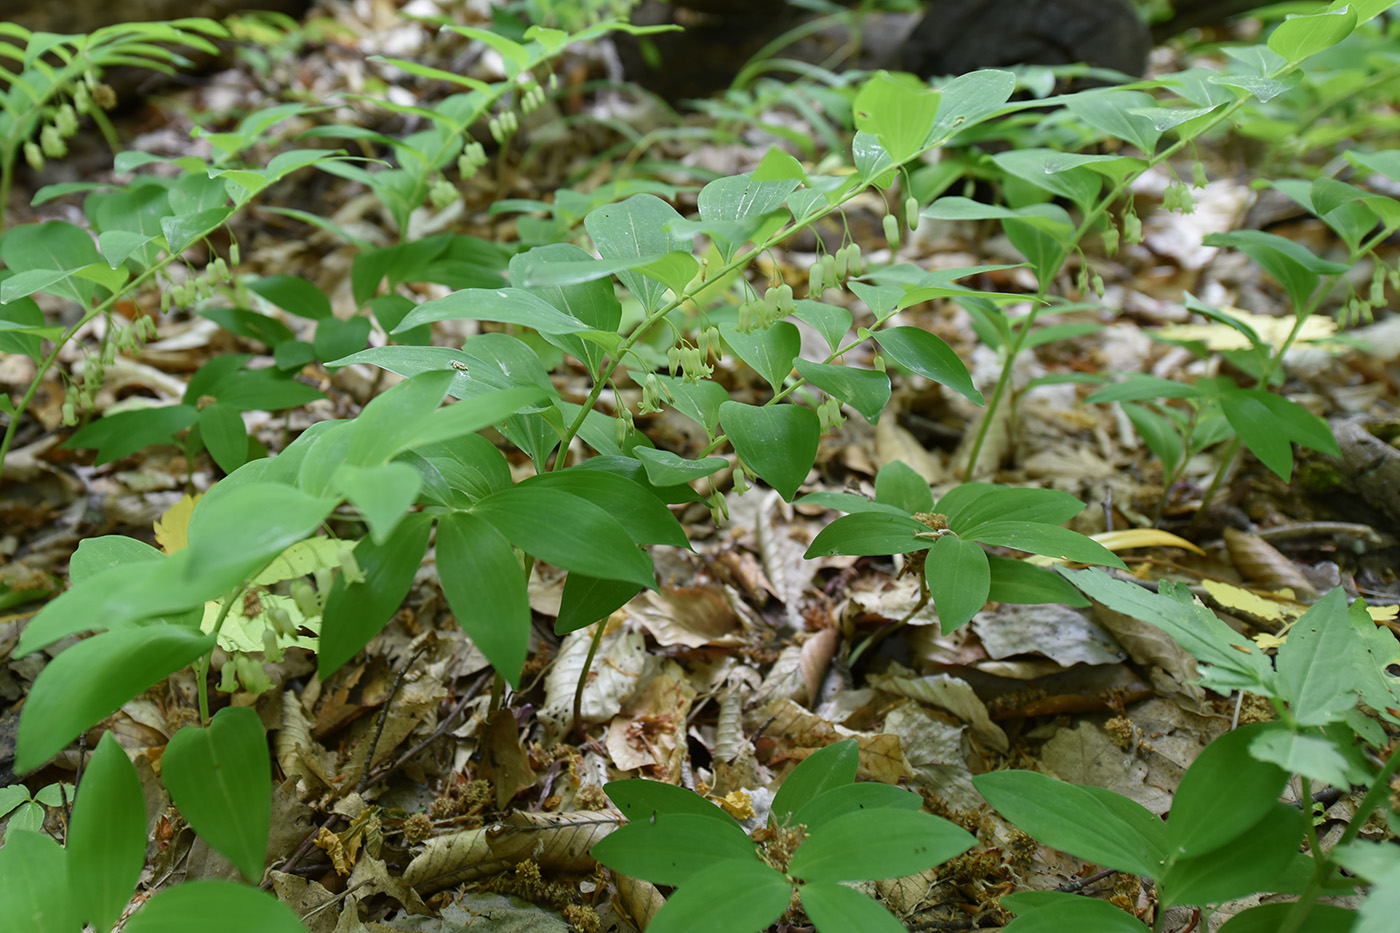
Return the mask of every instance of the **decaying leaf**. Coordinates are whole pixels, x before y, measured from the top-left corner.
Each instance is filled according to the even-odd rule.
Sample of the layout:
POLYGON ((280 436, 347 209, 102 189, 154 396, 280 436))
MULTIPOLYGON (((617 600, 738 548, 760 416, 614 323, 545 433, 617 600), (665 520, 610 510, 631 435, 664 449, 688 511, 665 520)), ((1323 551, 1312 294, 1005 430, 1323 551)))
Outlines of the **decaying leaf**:
POLYGON ((673 661, 666 661, 648 675, 620 713, 609 722, 606 745, 616 767, 624 772, 646 767, 656 770, 655 777, 671 782, 678 778, 686 749, 686 721, 696 693, 681 667, 673 661))
POLYGON ((529 762, 521 741, 520 732, 514 713, 508 709, 496 710, 487 723, 480 747, 479 768, 480 776, 490 781, 495 790, 497 808, 504 810, 517 793, 533 785, 536 775, 529 762))
POLYGON ((527 859, 537 863, 542 869, 575 873, 591 872, 596 864, 589 852, 593 845, 621 825, 621 815, 612 810, 559 813, 513 810, 502 822, 487 828, 487 844, 494 857, 515 865, 527 859))
POLYGON ((904 696, 946 710, 970 725, 974 734, 984 745, 1003 753, 1009 750, 1009 741, 1004 731, 991 720, 986 706, 967 682, 947 674, 930 675, 921 677, 911 676, 897 665, 892 665, 892 673, 870 676, 870 684, 876 688, 899 696, 904 696))
POLYGON ((471 829, 448 835, 435 837, 427 841, 424 850, 411 861, 404 871, 403 879, 422 895, 427 895, 453 885, 494 875, 508 868, 511 862, 495 855, 488 842, 485 829, 471 829))
POLYGON ((1269 590, 1290 589, 1300 600, 1313 601, 1320 595, 1295 564, 1264 538, 1227 527, 1224 531, 1224 539, 1231 562, 1245 581, 1269 590))
MULTIPOLYGON (((606 722, 620 711, 624 700, 637 688, 646 663, 645 639, 641 633, 630 629, 621 621, 625 613, 620 611, 605 623, 606 628, 583 691, 580 715, 586 723, 606 722)), ((545 744, 552 744, 572 725, 574 692, 585 665, 593 632, 590 626, 571 633, 564 638, 554 664, 546 678, 546 703, 536 714, 545 727, 545 744)))
POLYGON ((862 734, 839 728, 806 710, 790 699, 775 699, 764 705, 760 711, 761 721, 768 721, 764 734, 781 742, 779 754, 795 764, 814 752, 842 739, 856 738, 859 749, 859 775, 893 785, 913 770, 902 753, 899 737, 889 734, 862 734))

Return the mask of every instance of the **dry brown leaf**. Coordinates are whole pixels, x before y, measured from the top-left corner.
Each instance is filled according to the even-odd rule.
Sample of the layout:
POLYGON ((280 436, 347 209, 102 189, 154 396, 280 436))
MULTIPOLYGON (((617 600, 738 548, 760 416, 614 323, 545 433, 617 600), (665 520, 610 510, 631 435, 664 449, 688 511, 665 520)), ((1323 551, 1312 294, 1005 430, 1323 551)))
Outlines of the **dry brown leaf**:
POLYGON ((800 654, 802 677, 807 689, 806 701, 808 708, 815 707, 818 691, 840 641, 840 633, 834 628, 827 628, 818 632, 802 644, 800 654))
POLYGON ((1199 710, 1204 702, 1205 692, 1197 683, 1199 675, 1195 659, 1161 628, 1116 612, 1101 605, 1095 605, 1098 619, 1137 664, 1147 668, 1152 685, 1161 693, 1178 698, 1188 709, 1199 710))
POLYGON ((1089 721, 1081 721, 1072 729, 1060 729, 1042 748, 1041 761, 1048 771, 1065 781, 1108 789, 1134 800, 1158 815, 1166 813, 1172 806, 1172 796, 1158 788, 1144 784, 1149 768, 1131 751, 1125 751, 1113 743, 1101 727, 1089 721))
POLYGON ((840 729, 803 708, 790 699, 780 698, 765 704, 760 713, 762 721, 769 720, 763 735, 781 741, 781 756, 797 762, 835 742, 855 737, 859 748, 859 774, 873 780, 894 784, 914 770, 906 760, 898 737, 891 734, 854 733, 840 729))
POLYGON ((912 699, 946 710, 970 726, 975 736, 986 746, 1003 753, 1009 751, 1009 741, 1004 731, 991 720, 986 706, 967 682, 947 674, 930 675, 921 677, 911 676, 896 664, 890 669, 896 673, 873 675, 868 679, 871 686, 883 691, 912 699))
POLYGON ((487 829, 487 841, 493 856, 513 864, 530 859, 546 870, 579 873, 592 871, 597 863, 589 853, 593 845, 622 825, 622 815, 614 811, 579 811, 564 813, 521 811, 512 811, 502 822, 493 825, 487 829))
POLYGON ((511 863, 495 855, 490 846, 484 829, 470 829, 450 835, 435 837, 427 841, 423 851, 412 860, 404 871, 403 879, 422 895, 430 894, 453 885, 497 874, 509 867, 511 863))
POLYGON ((426 906, 412 886, 403 879, 390 873, 382 860, 366 853, 358 862, 347 883, 347 889, 353 890, 357 898, 362 900, 372 894, 385 894, 397 901, 408 913, 422 916, 434 914, 426 906))
POLYGON ((280 727, 274 735, 274 750, 278 764, 284 774, 301 782, 303 793, 315 792, 321 788, 334 786, 333 776, 327 762, 326 750, 311 737, 310 724, 296 696, 288 690, 283 695, 280 727))
POLYGON ((687 717, 697 692, 677 662, 666 660, 645 681, 621 712, 609 722, 606 744, 615 766, 623 772, 645 767, 658 769, 657 778, 668 781, 677 780, 686 751, 685 734, 687 717))
POLYGON ((665 903, 665 899, 657 888, 649 882, 617 874, 612 874, 617 892, 616 904, 628 918, 641 930, 645 929, 665 903))
POLYGON ((1101 626, 1072 608, 1053 604, 1030 606, 1003 604, 995 609, 979 613, 971 623, 988 656, 997 660, 1024 654, 1041 654, 1067 668, 1077 663, 1096 664, 1114 664, 1125 660, 1124 652, 1101 626))
MULTIPOLYGON (((609 619, 591 670, 587 672, 580 713, 585 723, 607 722, 620 711, 624 700, 637 688, 647 660, 644 635, 628 629, 623 623, 627 610, 620 610, 609 619)), ((585 675, 584 669, 594 629, 590 627, 570 633, 564 638, 555 661, 546 678, 546 702, 536 715, 545 728, 543 740, 546 745, 552 744, 572 726, 574 693, 579 678, 585 675)))
POLYGON ((743 643, 739 619, 724 589, 711 584, 691 587, 663 587, 660 592, 648 591, 628 609, 631 615, 647 629, 661 646, 680 645, 693 648, 708 646, 737 646, 743 643))
POLYGON ((536 774, 530 766, 521 741, 519 728, 514 713, 508 709, 499 709, 490 717, 480 747, 480 776, 490 781, 495 790, 497 809, 504 810, 519 792, 534 785, 536 774))
POLYGON ((1224 530, 1224 539, 1231 562, 1245 581, 1270 590, 1286 588, 1291 589, 1300 599, 1311 601, 1320 595, 1294 562, 1263 538, 1228 527, 1224 530))
POLYGON ((878 894, 897 915, 906 915, 914 911, 928 897, 937 879, 935 871, 931 869, 918 874, 894 879, 883 879, 875 882, 875 887, 878 894))

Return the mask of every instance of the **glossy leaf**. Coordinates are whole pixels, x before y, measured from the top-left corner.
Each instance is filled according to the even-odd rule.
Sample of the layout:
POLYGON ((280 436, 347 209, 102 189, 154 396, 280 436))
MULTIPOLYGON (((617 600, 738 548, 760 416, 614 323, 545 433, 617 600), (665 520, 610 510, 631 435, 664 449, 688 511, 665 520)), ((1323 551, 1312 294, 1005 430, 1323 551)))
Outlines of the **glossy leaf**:
POLYGON ((919 535, 931 535, 929 527, 903 514, 873 510, 854 513, 838 518, 819 532, 812 542, 804 556, 808 559, 839 554, 876 556, 906 553, 931 547, 935 539, 919 535))
POLYGON ((354 557, 365 579, 350 584, 343 573, 335 578, 322 611, 322 623, 317 656, 318 674, 323 680, 349 660, 373 638, 397 612, 410 589, 427 547, 432 518, 426 514, 413 514, 405 517, 381 545, 366 537, 355 546, 354 557))
POLYGON ((720 457, 708 457, 697 460, 689 460, 669 451, 639 446, 633 449, 632 454, 643 464, 648 479, 654 485, 663 487, 686 483, 711 475, 729 466, 728 461, 720 457))
POLYGON ((741 860, 717 862, 694 874, 688 882, 675 892, 647 926, 648 933, 762 933, 785 912, 791 900, 792 886, 783 875, 765 864, 741 860))
POLYGON ((101 930, 110 930, 127 906, 144 867, 146 847, 146 810, 140 781, 125 752, 111 732, 104 733, 84 771, 80 792, 74 805, 67 843, 68 874, 71 893, 78 915, 101 930))
POLYGON ((743 361, 762 376, 776 392, 780 391, 791 372, 801 344, 800 334, 795 325, 785 321, 780 321, 767 328, 744 333, 727 324, 721 326, 720 330, 725 341, 743 361))
POLYGON ((782 783, 774 797, 770 813, 770 820, 777 825, 790 825, 792 814, 827 791, 850 784, 855 781, 859 764, 859 749, 855 740, 849 739, 828 745, 805 758, 782 783))
MULTIPOLYGON (((1219 903, 1257 893, 1299 893, 1301 886, 1295 888, 1287 883, 1286 874, 1290 864, 1301 858, 1297 850, 1303 836, 1302 812, 1272 799, 1265 799, 1265 814, 1221 846, 1193 858, 1175 858, 1160 880, 1164 905, 1219 903)), ((1300 881, 1307 882, 1305 873, 1300 881)))
POLYGON ((83 928, 77 902, 72 896, 67 874, 65 851, 50 837, 35 831, 16 828, 11 821, 11 827, 5 836, 5 845, 0 848, 0 877, 6 882, 0 885, 0 927, 26 933, 77 933, 83 928))
POLYGON ((805 407, 789 404, 754 406, 727 400, 720 407, 720 423, 736 453, 746 466, 776 490, 786 500, 791 500, 815 462, 820 436, 820 424, 816 413, 805 407))
POLYGON ((1168 822, 1169 850, 1177 857, 1198 856, 1226 844, 1260 820, 1276 801, 1288 779, 1288 774, 1276 765, 1255 759, 1249 752, 1249 744, 1270 725, 1258 723, 1242 726, 1221 736, 1201 751, 1180 781, 1168 822))
MULTIPOLYGON (((756 219, 781 208, 788 195, 797 188, 799 182, 796 178, 756 180, 753 172, 718 178, 706 184, 697 196, 697 205, 701 220, 707 223, 724 222, 737 222, 756 219)), ((742 243, 716 232, 711 236, 725 261, 731 259, 742 243)))
POLYGON ((946 534, 937 539, 927 553, 924 566, 925 577, 944 633, 951 632, 972 619, 987 602, 990 586, 990 569, 986 553, 978 542, 961 538, 955 534, 946 534))
POLYGON ((1060 525, 1084 510, 1084 504, 1071 494, 1059 490, 1024 487, 1013 487, 974 482, 961 484, 942 496, 933 510, 945 515, 951 528, 963 535, 972 535, 982 525, 1007 519, 1060 525))
POLYGON ((198 835, 229 859, 249 881, 260 881, 268 842, 271 814, 271 772, 267 741, 259 716, 249 707, 226 707, 215 715, 207 728, 188 726, 173 735, 162 757, 162 780, 181 813, 198 835))
POLYGON ((635 582, 599 578, 572 572, 566 577, 555 627, 556 634, 563 635, 605 619, 628 602, 643 589, 635 582))
POLYGON ((654 814, 696 814, 728 824, 737 826, 736 821, 720 807, 688 789, 660 781, 636 779, 609 782, 604 789, 612 803, 632 822, 646 821, 654 814))
POLYGON ((934 502, 928 482, 910 466, 902 461, 896 460, 885 464, 878 470, 875 481, 875 501, 894 506, 909 514, 933 512, 934 502))
POLYGON ((315 497, 285 484, 255 482, 224 489, 216 486, 201 499, 191 517, 188 529, 189 552, 188 577, 195 578, 269 560, 288 546, 312 534, 336 505, 335 499, 315 497), (256 514, 258 521, 248 521, 256 514))
POLYGON ((421 475, 411 466, 396 462, 366 467, 345 463, 338 468, 332 478, 333 487, 359 510, 369 528, 371 538, 380 545, 390 536, 400 520, 417 499, 422 483, 421 475))
MULTIPOLYGON (((654 195, 638 194, 618 203, 605 205, 589 212, 584 221, 585 227, 603 259, 630 259, 663 255, 689 246, 668 229, 671 224, 682 219, 673 207, 654 195)), ((617 276, 648 312, 658 309, 662 304, 666 287, 657 281, 634 271, 620 271, 617 276)))
POLYGON ((15 757, 15 771, 26 774, 46 762, 87 729, 109 715, 131 699, 212 649, 215 638, 187 628, 165 625, 152 625, 111 630, 70 646, 46 665, 32 687, 22 713, 15 757))
POLYGON ((1291 16, 1277 26, 1268 39, 1268 47, 1292 65, 1334 46, 1352 34, 1357 24, 1358 18, 1355 10, 1348 6, 1337 10, 1331 10, 1313 14, 1291 16))
POLYGON ((738 861, 754 872, 761 866, 756 846, 737 824, 720 822, 707 815, 685 812, 666 814, 661 813, 628 824, 610 834, 593 846, 591 855, 612 870, 657 884, 683 885, 716 862, 738 861))
POLYGON ((637 544, 663 544, 688 548, 689 541, 679 523, 661 501, 646 488, 619 474, 598 470, 572 468, 537 475, 521 482, 522 488, 547 488, 561 490, 600 507, 620 523, 637 544))
POLYGON ((925 82, 913 79, 908 75, 893 74, 881 71, 875 74, 860 87, 853 104, 856 129, 874 134, 894 162, 903 162, 918 153, 931 133, 939 110, 939 94, 929 89, 925 82))
POLYGON ((1000 814, 1040 842, 1096 864, 1149 877, 1159 876, 1167 854, 1166 831, 1157 816, 1129 800, 1126 810, 1112 810, 1087 789, 1030 771, 997 771, 973 777, 975 787, 1000 814))
POLYGON ((1091 929, 1097 933, 1147 933, 1148 928, 1128 912, 1108 902, 1081 895, 1047 891, 1020 892, 1005 896, 1001 900, 1002 905, 1017 914, 1016 918, 1004 928, 1008 933, 1077 933, 1091 929))
POLYGON ((846 366, 823 364, 798 358, 794 361, 798 373, 810 383, 823 390, 843 403, 851 406, 873 425, 890 399, 891 387, 888 375, 882 372, 846 366))
POLYGON ((873 336, 885 354, 905 368, 955 390, 977 405, 984 405, 983 396, 973 383, 967 368, 953 350, 942 339, 927 331, 912 326, 901 326, 876 331, 873 336))
POLYGON ((590 329, 584 322, 556 308, 543 298, 519 288, 464 288, 443 297, 423 303, 407 315, 394 329, 393 334, 409 331, 418 326, 445 320, 464 320, 487 321, 525 326, 545 334, 576 334, 590 329))
POLYGON ((458 623, 501 675, 517 690, 529 643, 530 612, 524 572, 509 541, 491 522, 476 514, 455 512, 438 519, 437 560, 441 585, 458 623))
POLYGON ((1025 561, 989 555, 990 583, 988 601, 1016 604, 1033 604, 1056 603, 1077 607, 1086 607, 1091 604, 1077 589, 1053 570, 1033 565, 1025 561))
POLYGON ((840 884, 825 882, 812 882, 801 886, 802 907, 820 933, 835 933, 860 930, 864 933, 903 933, 907 928, 875 901, 861 892, 840 884))
POLYGON ((877 810, 919 810, 922 806, 922 798, 916 793, 883 783, 868 781, 834 786, 820 793, 795 811, 791 819, 791 825, 804 825, 810 834, 837 817, 849 814, 877 810))
POLYGON ((846 814, 832 819, 801 844, 788 866, 791 876, 808 881, 856 881, 903 877, 926 870, 968 850, 977 841, 971 834, 950 822, 926 813, 881 809, 846 814))
POLYGON ((967 534, 982 543, 1007 547, 1064 560, 1111 566, 1126 570, 1126 565, 1112 552, 1091 538, 1060 526, 1028 521, 1004 520, 984 523, 967 534))
POLYGON ((255 888, 224 881, 194 881, 167 888, 150 899, 124 926, 125 933, 187 933, 193 929, 204 933, 247 933, 253 929, 263 933, 305 933, 305 928, 294 912, 271 895, 255 888))

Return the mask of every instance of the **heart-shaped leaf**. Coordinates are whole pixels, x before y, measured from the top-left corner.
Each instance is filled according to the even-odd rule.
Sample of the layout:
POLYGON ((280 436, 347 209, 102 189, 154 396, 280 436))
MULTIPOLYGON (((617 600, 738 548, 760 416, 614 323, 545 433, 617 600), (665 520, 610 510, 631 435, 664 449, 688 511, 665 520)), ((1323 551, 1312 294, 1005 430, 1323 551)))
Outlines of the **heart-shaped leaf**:
POLYGON ((270 826, 271 804, 270 764, 266 738, 258 715, 248 707, 228 707, 217 713, 207 728, 187 727, 177 732, 168 745, 162 760, 162 777, 174 802, 198 835, 229 859, 251 882, 261 879, 270 826))

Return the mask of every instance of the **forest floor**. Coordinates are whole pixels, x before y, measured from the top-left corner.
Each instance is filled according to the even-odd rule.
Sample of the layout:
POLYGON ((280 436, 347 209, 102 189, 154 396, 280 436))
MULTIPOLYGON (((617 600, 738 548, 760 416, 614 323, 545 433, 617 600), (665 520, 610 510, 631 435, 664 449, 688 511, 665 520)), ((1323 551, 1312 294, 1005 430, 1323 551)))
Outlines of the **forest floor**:
MULTIPOLYGON (((728 519, 717 524, 702 503, 674 507, 695 549, 654 548, 661 589, 640 595, 608 620, 573 724, 574 693, 593 630, 553 635, 564 575, 540 566, 529 591, 536 622, 523 688, 493 713, 491 668, 451 618, 429 560, 395 620, 353 661, 322 683, 306 650, 267 667, 275 690, 229 699, 255 708, 271 731, 278 764, 267 885, 318 933, 394 930, 633 930, 660 902, 654 887, 620 884, 586 852, 619 821, 600 788, 613 778, 640 776, 687 785, 761 813, 781 779, 802 757, 845 736, 860 740, 862 776, 908 787, 980 839, 974 851, 917 877, 877 885, 880 897, 913 930, 993 929, 1009 920, 997 896, 1018 889, 1094 891, 1151 922, 1157 904, 1138 877, 1100 871, 1033 842, 984 807, 970 777, 1000 767, 1028 768, 1119 792, 1164 815, 1181 775, 1200 749, 1239 721, 1270 714, 1265 704, 1217 696, 1194 684, 1195 664, 1170 638, 1107 610, 990 604, 966 627, 943 634, 931 605, 915 612, 920 586, 898 558, 801 557, 833 513, 757 487, 727 497, 728 519), (853 666, 852 650, 880 633, 853 666)), ((1278 633, 1320 593, 1339 585, 1380 605, 1396 602, 1400 485, 1367 496, 1346 485, 1347 458, 1364 458, 1369 440, 1339 431, 1343 461, 1305 453, 1287 484, 1246 454, 1209 509, 1200 508, 1222 451, 1201 453, 1173 487, 1116 405, 1085 405, 1082 385, 1040 379, 989 433, 976 479, 1065 490, 1089 505, 1072 526, 1087 534, 1140 529, 1140 544, 1121 553, 1138 580, 1180 580, 1235 627, 1251 635, 1278 633)), ((1248 227, 1286 234, 1325 256, 1335 246, 1328 228, 1253 187, 1234 142, 1200 153, 1211 177, 1189 215, 1156 209, 1169 178, 1154 173, 1137 187, 1144 242, 1092 263, 1105 282, 1102 302, 1049 323, 1095 324, 1022 358, 1015 384, 1064 373, 1214 374, 1179 340, 1226 341, 1226 328, 1189 324, 1182 295, 1261 313, 1281 306, 1278 285, 1235 255, 1200 244, 1204 234, 1248 227)), ((585 83, 606 76, 606 55, 579 54, 553 113, 492 160, 448 210, 417 214, 423 226, 516 243, 516 214, 490 211, 505 198, 550 200, 554 191, 651 176, 678 186, 677 209, 690 214, 700 180, 751 169, 779 139, 761 126, 670 111, 645 95, 585 83)), ((38 394, 0 488, 0 547, 9 591, 59 586, 79 540, 120 533, 152 542, 161 516, 222 475, 206 454, 191 464, 177 447, 153 447, 104 465, 60 445, 63 386, 56 378, 38 394)), ((326 6, 292 55, 245 61, 182 86, 162 85, 117 120, 127 146, 173 157, 205 144, 189 135, 197 115, 243 113, 287 95, 331 102, 391 74, 365 58, 384 53, 494 78, 490 57, 396 16, 391 2, 326 6)), ((940 493, 959 481, 979 411, 921 377, 902 377, 877 424, 853 416, 827 437, 803 489, 869 493, 881 465, 903 460, 940 493)), ((1383 315, 1342 342, 1315 341, 1290 353, 1285 394, 1331 420, 1395 434, 1400 317, 1383 315)), ((194 718, 194 676, 186 671, 127 704, 104 724, 134 757, 152 798, 147 886, 236 873, 183 824, 151 773, 174 729, 194 718)), ((157 340, 110 367, 97 412, 135 398, 179 399, 191 374, 216 354, 266 352, 194 315, 161 318, 157 340)), ((243 273, 303 275, 348 308, 353 247, 288 216, 253 209, 238 219, 243 273)), ((1019 262, 1006 239, 981 223, 927 221, 891 255, 869 249, 867 262, 909 262, 927 269, 1019 262)), ((248 429, 273 452, 314 421, 352 416, 387 382, 366 366, 330 372, 312 365, 302 377, 328 396, 285 417, 250 414, 248 429)), ((304 171, 268 194, 265 203, 307 210, 377 243, 391 242, 379 204, 348 180, 304 171)), ((0 617, 0 754, 11 748, 18 708, 49 654, 8 657, 34 604, 0 617)), ((909 319, 946 339, 985 388, 1002 366, 954 303, 932 302, 909 319)), ((27 207, 39 184, 110 177, 109 152, 57 163, 15 195, 11 222, 78 214, 72 200, 27 207)), ((666 413, 637 418, 653 442, 692 458, 703 444, 687 421, 666 413)), ((395 134, 414 130, 413 120, 346 100, 336 119, 395 134)), ((765 274, 805 283, 813 242, 760 259, 765 274)), ((756 401, 766 388, 728 357, 715 374, 735 399, 756 401)), ((877 230, 887 205, 873 197, 846 212, 851 231, 877 230)), ((71 780, 80 752, 72 748, 25 783, 71 780)), ((1034 291, 1029 270, 987 272, 984 288, 1034 291)), ((13 393, 28 381, 24 358, 0 361, 0 384, 13 393)), ((803 133, 800 114, 778 102, 764 118, 803 133)), ((583 373, 555 375, 565 398, 586 395, 583 373)), ((1354 799, 1330 800, 1326 826, 1345 822, 1354 799)), ((385 90, 389 98, 429 106, 405 86, 385 90)), ((1158 50, 1155 67, 1179 66, 1179 51, 1158 50)), ((1258 898, 1219 910, 1215 925, 1258 898)), ((1189 911, 1166 927, 1187 929, 1189 911)))

